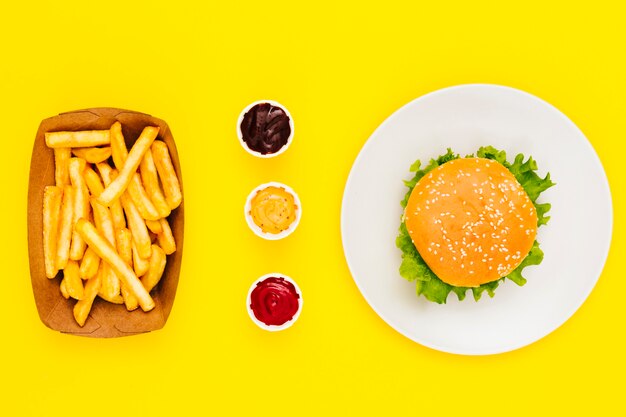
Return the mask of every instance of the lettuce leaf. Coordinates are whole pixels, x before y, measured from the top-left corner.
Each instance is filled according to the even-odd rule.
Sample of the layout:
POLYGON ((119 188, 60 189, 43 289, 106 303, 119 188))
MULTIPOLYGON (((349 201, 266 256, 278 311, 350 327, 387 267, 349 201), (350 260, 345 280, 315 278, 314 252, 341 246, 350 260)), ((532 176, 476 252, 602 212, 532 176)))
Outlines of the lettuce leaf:
MULTIPOLYGON (((467 290, 471 289, 475 302, 479 300, 485 291, 492 298, 499 284, 507 279, 520 286, 525 285, 526 279, 521 275, 525 266, 541 264, 544 254, 536 240, 528 254, 518 267, 507 276, 495 281, 487 283, 475 288, 459 287, 450 285, 440 280, 427 265, 415 247, 402 218, 399 233, 396 239, 396 245, 402 252, 402 260, 399 270, 401 276, 410 281, 415 282, 417 296, 422 295, 430 301, 440 304, 445 303, 450 292, 454 292, 461 302, 465 298, 467 290)), ((506 158, 506 152, 490 146, 480 148, 475 156, 493 160, 503 165, 511 172, 526 191, 536 208, 538 219, 538 227, 547 224, 550 218, 547 214, 551 207, 549 203, 538 204, 536 201, 542 192, 555 185, 551 180, 549 172, 545 178, 541 178, 536 172, 538 168, 535 160, 531 156, 524 162, 524 155, 518 154, 515 158, 513 163, 509 163, 506 158)), ((409 169, 415 174, 412 179, 403 182, 409 188, 400 205, 405 208, 413 189, 422 177, 435 168, 445 163, 461 157, 448 148, 446 153, 435 159, 431 159, 429 163, 425 168, 421 169, 421 163, 418 159, 409 169)))

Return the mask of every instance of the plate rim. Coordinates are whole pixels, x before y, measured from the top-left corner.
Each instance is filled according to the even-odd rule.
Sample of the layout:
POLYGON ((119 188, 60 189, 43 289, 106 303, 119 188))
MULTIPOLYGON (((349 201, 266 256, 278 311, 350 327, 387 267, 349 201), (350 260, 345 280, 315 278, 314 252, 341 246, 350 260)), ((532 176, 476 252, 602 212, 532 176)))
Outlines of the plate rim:
POLYGON ((502 354, 520 349, 540 341, 561 327, 575 315, 589 297, 601 277, 607 262, 611 247, 614 230, 614 219, 613 198, 609 181, 603 164, 593 145, 584 133, 566 114, 550 103, 535 95, 523 90, 508 86, 488 83, 468 83, 449 86, 431 91, 415 98, 398 108, 385 118, 369 136, 354 159, 345 183, 342 197, 340 223, 342 247, 345 261, 351 276, 361 295, 373 311, 391 328, 413 342, 433 350, 451 354, 467 356, 480 356, 502 354), (347 191, 354 179, 356 167, 365 151, 372 143, 374 138, 403 111, 419 102, 435 96, 452 91, 481 88, 507 91, 525 96, 544 106, 576 131, 584 139, 583 143, 588 147, 602 174, 601 178, 602 186, 607 193, 609 215, 608 238, 602 251, 602 261, 599 265, 599 270, 586 290, 574 304, 573 308, 564 315, 565 319, 561 321, 557 320, 556 324, 549 326, 543 334, 537 338, 513 344, 504 348, 498 349, 479 348, 475 349, 456 350, 414 337, 399 326, 393 324, 391 320, 372 303, 354 274, 354 268, 348 256, 346 245, 346 209, 347 191))

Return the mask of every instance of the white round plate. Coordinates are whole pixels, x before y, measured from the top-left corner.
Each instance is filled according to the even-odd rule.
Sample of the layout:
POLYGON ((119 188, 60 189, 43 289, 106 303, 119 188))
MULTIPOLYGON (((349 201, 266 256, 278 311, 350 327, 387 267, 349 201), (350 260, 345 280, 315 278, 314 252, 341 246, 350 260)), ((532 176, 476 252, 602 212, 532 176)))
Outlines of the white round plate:
POLYGON ((610 246, 613 213, 609 187, 601 162, 583 133, 561 112, 541 99, 513 88, 491 85, 462 85, 437 91, 416 99, 395 112, 372 134, 355 161, 347 181, 342 203, 341 228, 345 256, 355 282, 368 303, 385 322, 402 334, 416 342, 434 349, 457 354, 478 355, 501 353, 519 348, 539 340, 563 324, 584 302, 601 274, 610 246), (475 153, 479 147, 488 145, 505 150, 510 163, 518 152, 536 159, 542 178, 548 171, 556 185, 542 194, 538 201, 552 203, 549 223, 538 230, 538 241, 546 256, 540 265, 527 267, 523 272, 528 281, 522 288, 509 281, 500 284, 493 299, 485 293, 479 302, 474 301, 470 292, 462 303, 451 293, 446 304, 438 305, 416 295, 415 284, 402 278, 398 271, 402 254, 395 244, 402 211, 400 203, 407 190, 402 181, 412 178, 409 166, 419 158, 423 164, 445 152, 448 147, 462 155, 475 153))

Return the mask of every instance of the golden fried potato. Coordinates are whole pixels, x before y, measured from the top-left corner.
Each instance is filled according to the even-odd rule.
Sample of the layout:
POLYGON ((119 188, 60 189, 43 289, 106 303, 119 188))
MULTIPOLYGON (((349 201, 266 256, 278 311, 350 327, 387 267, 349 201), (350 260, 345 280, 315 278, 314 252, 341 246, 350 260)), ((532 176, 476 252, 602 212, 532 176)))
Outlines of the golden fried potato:
POLYGON ((55 186, 46 186, 44 190, 43 207, 43 234, 44 260, 46 276, 51 279, 57 276, 58 270, 56 265, 57 245, 59 222, 62 200, 62 188, 55 186))

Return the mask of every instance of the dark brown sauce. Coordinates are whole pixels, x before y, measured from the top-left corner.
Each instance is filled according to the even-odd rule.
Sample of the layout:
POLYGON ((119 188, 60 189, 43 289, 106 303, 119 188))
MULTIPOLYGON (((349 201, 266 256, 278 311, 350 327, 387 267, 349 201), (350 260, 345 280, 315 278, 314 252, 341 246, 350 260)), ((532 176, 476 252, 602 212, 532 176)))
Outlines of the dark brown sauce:
POLYGON ((282 147, 286 145, 291 134, 291 128, 289 122, 289 117, 282 108, 266 103, 261 103, 252 107, 244 116, 240 126, 243 140, 250 149, 264 155, 278 152, 282 147))

